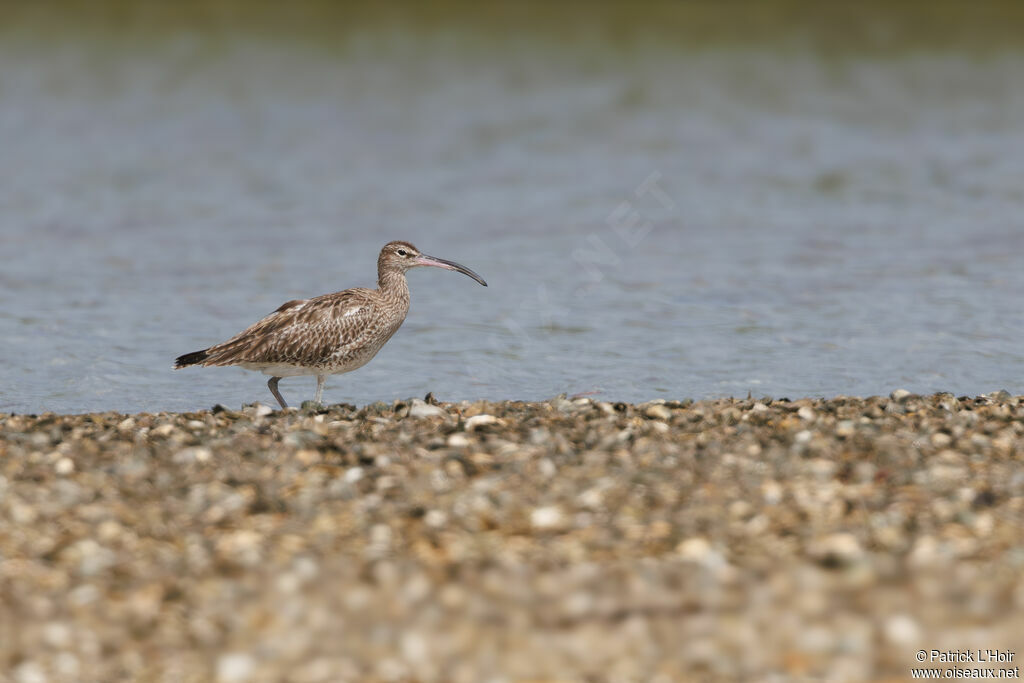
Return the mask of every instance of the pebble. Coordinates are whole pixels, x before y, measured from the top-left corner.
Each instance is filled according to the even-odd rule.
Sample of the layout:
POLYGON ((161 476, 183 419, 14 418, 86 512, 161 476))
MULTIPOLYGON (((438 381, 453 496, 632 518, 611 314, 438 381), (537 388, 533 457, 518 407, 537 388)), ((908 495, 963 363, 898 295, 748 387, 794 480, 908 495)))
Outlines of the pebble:
POLYGON ((536 530, 546 531, 560 529, 566 524, 566 517, 560 508, 556 506, 548 506, 534 509, 531 513, 530 518, 531 524, 536 530))
POLYGON ((434 509, 427 512, 424 517, 424 523, 433 528, 439 528, 444 526, 448 520, 448 515, 443 511, 438 509, 434 509))
POLYGON ((200 463, 208 461, 212 456, 212 450, 207 447, 193 447, 179 450, 172 456, 172 460, 177 463, 200 462, 200 463))
POLYGON ((571 401, 567 400, 564 394, 554 398, 550 401, 551 405, 557 410, 562 413, 569 414, 576 412, 577 406, 571 401))
POLYGON ((19 664, 14 670, 14 680, 18 683, 49 683, 50 678, 39 663, 32 661, 26 661, 19 664))
POLYGON ((672 414, 671 410, 662 404, 654 404, 649 406, 643 411, 646 417, 658 420, 668 420, 671 418, 672 414))
POLYGON ((905 389, 897 389, 890 393, 890 398, 898 402, 904 402, 913 395, 911 392, 905 389))
POLYGON ((463 433, 452 433, 447 440, 447 446, 454 448, 464 448, 469 446, 472 442, 463 433))
POLYGON ((976 398, 898 395, 885 397, 781 400, 654 401, 638 405, 565 397, 543 403, 399 401, 301 411, 255 406, 181 414, 0 415, 0 584, 9 587, 0 606, 0 623, 20 624, 22 637, 0 640, 0 661, 10 663, 11 679, 362 680, 377 678, 470 681, 496 677, 554 680, 586 661, 591 678, 686 680, 695 674, 735 681, 770 668, 784 678, 882 680, 906 677, 907 654, 963 627, 964 608, 984 618, 985 643, 1015 642, 1020 624, 1012 605, 1024 604, 1020 520, 1024 475, 1017 472, 1024 438, 1024 401, 998 393, 976 398), (739 604, 745 617, 737 628, 708 630, 702 624, 733 621, 739 604), (346 642, 343 652, 324 649, 324 642, 346 642))
POLYGON ((489 426, 498 424, 499 420, 495 416, 488 414, 479 414, 468 418, 465 422, 465 431, 470 433, 489 426))
POLYGON ((776 505, 782 501, 784 494, 784 489, 778 482, 771 480, 765 480, 761 486, 761 491, 764 502, 769 505, 776 505))
POLYGON ((682 558, 700 563, 704 562, 710 556, 713 551, 710 544, 705 538, 699 537, 693 537, 680 542, 677 547, 677 551, 682 558))
POLYGON ((885 623, 884 630, 885 637, 888 642, 896 646, 907 647, 913 646, 921 640, 921 631, 920 627, 914 618, 907 614, 897 614, 888 618, 885 623))
POLYGON ((836 533, 824 537, 813 542, 810 547, 811 554, 821 563, 827 566, 837 566, 844 567, 852 565, 863 559, 864 552, 857 538, 849 533, 836 533))
POLYGON ((443 417, 447 415, 446 411, 442 408, 428 403, 419 399, 413 399, 408 410, 408 416, 414 418, 422 418, 443 417))
POLYGON ((579 495, 578 499, 580 506, 593 510, 597 510, 601 508, 605 499, 604 489, 601 487, 594 487, 588 489, 579 495))
POLYGON ((175 425, 170 423, 165 423, 153 428, 150 433, 154 436, 161 437, 165 437, 169 436, 176 431, 175 425))
POLYGON ((657 433, 662 434, 666 434, 670 431, 670 427, 667 423, 660 421, 652 421, 650 424, 652 430, 657 433))
POLYGON ((243 653, 230 653, 220 656, 217 662, 217 679, 219 683, 231 683, 242 682, 251 680, 255 667, 255 662, 250 655, 243 653))

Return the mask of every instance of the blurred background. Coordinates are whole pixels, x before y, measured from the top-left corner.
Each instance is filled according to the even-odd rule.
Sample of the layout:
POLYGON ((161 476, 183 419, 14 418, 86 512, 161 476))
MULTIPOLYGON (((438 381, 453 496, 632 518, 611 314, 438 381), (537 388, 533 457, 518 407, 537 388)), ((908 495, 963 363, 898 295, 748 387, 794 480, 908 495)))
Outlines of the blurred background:
MULTIPOLYGON (((260 376, 237 369, 170 370, 174 357, 228 338, 287 300, 374 283, 376 252, 389 239, 409 239, 427 253, 460 261, 488 279, 488 290, 450 272, 411 272, 413 307, 404 327, 369 366, 329 380, 326 401, 362 403, 434 392, 440 399, 539 399, 567 391, 615 400, 746 395, 782 397, 885 393, 899 386, 918 392, 1024 392, 1021 252, 1024 248, 1024 6, 1017 2, 818 3, 777 1, 714 3, 414 3, 391 5, 183 1, 0 3, 0 412, 185 410, 272 400, 260 376)), ((312 397, 315 381, 309 377, 281 383, 292 402, 312 397)))

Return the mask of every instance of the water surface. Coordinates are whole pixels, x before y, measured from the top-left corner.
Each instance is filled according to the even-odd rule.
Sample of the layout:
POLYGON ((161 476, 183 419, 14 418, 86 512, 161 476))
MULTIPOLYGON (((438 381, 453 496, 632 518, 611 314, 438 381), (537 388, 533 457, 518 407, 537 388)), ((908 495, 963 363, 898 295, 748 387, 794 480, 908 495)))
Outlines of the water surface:
MULTIPOLYGON (((0 40, 0 208, 0 412, 185 410, 271 400, 262 376, 237 369, 170 370, 173 357, 226 339, 286 300, 374 283, 376 251, 389 239, 409 239, 426 252, 465 263, 489 280, 487 290, 452 272, 412 271, 413 306, 405 325, 368 367, 327 381, 327 401, 360 403, 433 393, 443 399, 538 399, 567 391, 614 400, 742 395, 823 396, 891 391, 1024 392, 1024 267, 1024 88, 1024 51, 971 52, 935 49, 876 54, 868 50, 828 54, 813 46, 634 44, 627 47, 524 38, 491 44, 454 29, 399 27, 366 30, 330 48, 252 32, 229 34, 175 29, 142 41, 99 33, 67 34, 42 46, 17 33, 0 40)), ((282 391, 294 404, 313 395, 314 379, 284 379, 282 391)))

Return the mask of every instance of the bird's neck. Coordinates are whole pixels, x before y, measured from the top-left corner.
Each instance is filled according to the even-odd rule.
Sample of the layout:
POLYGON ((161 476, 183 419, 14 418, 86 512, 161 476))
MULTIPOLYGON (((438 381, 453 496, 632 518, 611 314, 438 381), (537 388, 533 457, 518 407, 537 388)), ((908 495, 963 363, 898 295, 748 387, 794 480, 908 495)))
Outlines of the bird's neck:
POLYGON ((388 269, 380 269, 378 275, 378 290, 381 294, 389 299, 401 302, 408 303, 410 298, 409 291, 405 275, 400 271, 388 269))

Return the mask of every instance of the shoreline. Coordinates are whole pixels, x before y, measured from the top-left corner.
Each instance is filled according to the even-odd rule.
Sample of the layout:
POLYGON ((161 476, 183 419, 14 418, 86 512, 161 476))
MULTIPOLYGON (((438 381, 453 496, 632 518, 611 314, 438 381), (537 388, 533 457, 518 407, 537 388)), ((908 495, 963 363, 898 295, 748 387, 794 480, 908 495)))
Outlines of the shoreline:
POLYGON ((264 405, 183 413, 0 415, 0 671, 24 680, 39 673, 51 680, 109 679, 474 680, 501 672, 508 678, 738 679, 765 675, 866 679, 909 675, 917 648, 1015 648, 1024 622, 1024 400, 1003 392, 978 397, 895 393, 889 397, 781 400, 733 399, 628 404, 559 397, 548 401, 439 404, 419 400, 270 412, 264 405))
POLYGON ((405 418, 410 405, 427 403, 457 412, 476 406, 563 406, 563 412, 569 410, 563 402, 601 406, 624 406, 641 410, 652 405, 665 405, 672 409, 686 408, 695 405, 704 405, 762 403, 768 405, 803 405, 809 402, 826 405, 836 402, 855 401, 868 403, 892 401, 899 403, 929 399, 954 400, 958 402, 1024 402, 1024 394, 1015 395, 1003 389, 976 395, 960 395, 944 391, 923 394, 897 389, 886 395, 859 396, 840 394, 829 397, 821 396, 790 397, 754 396, 721 396, 698 399, 687 397, 679 399, 655 398, 644 401, 623 401, 594 398, 588 393, 570 395, 566 393, 547 399, 531 400, 512 399, 492 400, 485 399, 448 401, 439 399, 429 392, 423 400, 415 397, 397 398, 390 402, 379 400, 359 405, 346 402, 316 405, 309 399, 282 409, 271 401, 256 401, 234 408, 218 403, 210 407, 191 410, 167 410, 128 412, 117 410, 108 410, 59 413, 54 411, 30 412, 0 412, 0 419, 15 417, 30 418, 68 418, 98 416, 192 416, 223 412, 241 414, 257 410, 264 416, 269 415, 280 417, 299 415, 305 416, 340 412, 361 415, 381 414, 389 411, 405 418))

